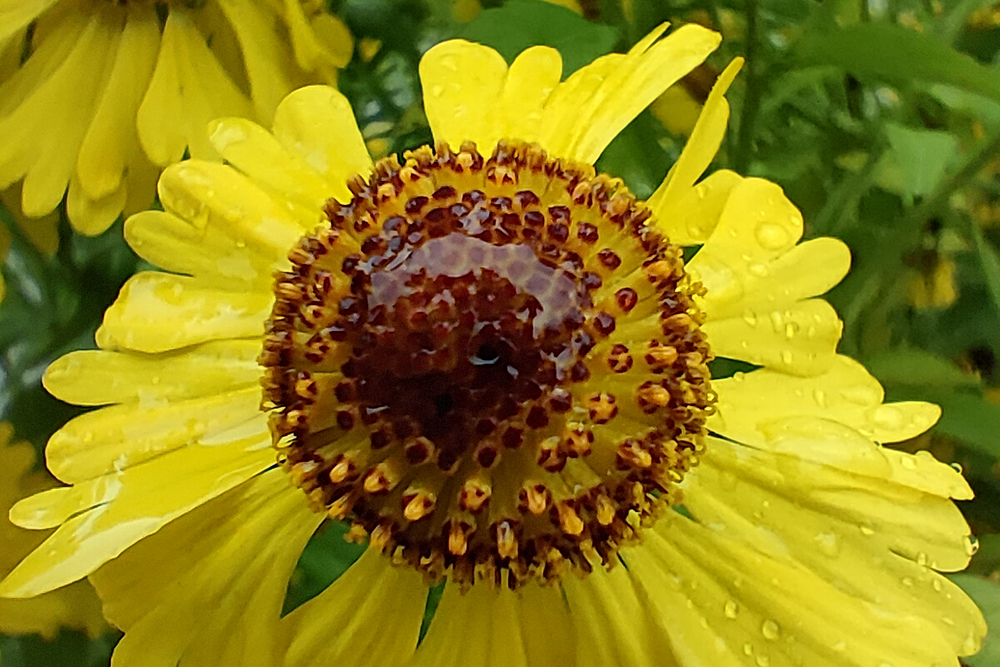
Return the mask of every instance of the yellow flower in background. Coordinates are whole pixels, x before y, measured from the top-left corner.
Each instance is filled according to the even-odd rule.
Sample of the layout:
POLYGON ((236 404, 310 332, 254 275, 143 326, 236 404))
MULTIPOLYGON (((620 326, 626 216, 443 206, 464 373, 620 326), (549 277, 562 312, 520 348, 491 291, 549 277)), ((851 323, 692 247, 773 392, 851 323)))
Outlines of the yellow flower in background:
POLYGON ((343 23, 321 9, 322 2, 289 0, 179 0, 163 3, 98 0, 0 0, 0 159, 0 191, 22 180, 21 208, 27 217, 41 217, 53 211, 68 192, 67 209, 74 228, 89 235, 102 232, 122 213, 144 209, 151 203, 159 168, 180 159, 187 149, 192 157, 216 160, 218 156, 204 137, 204 126, 214 117, 233 114, 269 123, 279 101, 292 89, 306 83, 335 83, 336 69, 350 60, 352 41, 343 23), (19 64, 22 52, 30 54, 19 64))
MULTIPOLYGON (((93 637, 107 630, 107 626, 101 614, 101 605, 92 587, 86 582, 78 582, 34 598, 20 600, 0 598, 0 632, 7 634, 37 633, 52 639, 62 627, 84 630, 93 637)), ((42 543, 47 534, 17 528, 7 518, 7 513, 16 501, 55 484, 46 473, 32 473, 35 456, 32 447, 26 443, 10 443, 14 431, 8 423, 0 423, 0 545, 0 574, 5 575, 26 555, 42 543)))
POLYGON ((934 459, 881 447, 923 433, 940 415, 936 405, 883 402, 882 388, 859 364, 836 353, 842 322, 821 295, 845 276, 850 256, 844 244, 829 237, 800 242, 804 221, 776 184, 722 170, 702 178, 722 140, 730 111, 724 96, 741 63, 722 72, 678 161, 648 202, 638 202, 618 180, 590 166, 628 122, 717 48, 719 35, 690 24, 661 39, 665 25, 624 54, 606 55, 562 81, 560 54, 547 46, 527 49, 509 67, 493 49, 459 40, 436 45, 420 61, 425 108, 437 145, 372 163, 346 98, 328 86, 305 87, 280 102, 270 132, 249 121, 227 117, 212 124, 209 140, 228 165, 192 159, 167 168, 158 183, 163 209, 130 217, 125 235, 136 252, 165 271, 139 273, 127 283, 96 334, 100 350, 71 353, 49 367, 44 385, 62 400, 101 408, 72 420, 48 442, 47 464, 66 485, 20 502, 11 515, 20 526, 58 530, 0 584, 3 596, 30 597, 89 575, 101 594, 108 618, 127 633, 116 649, 116 665, 664 665, 846 665, 945 666, 976 650, 986 629, 978 608, 941 573, 965 568, 973 549, 968 527, 952 500, 973 495, 960 473, 934 459), (329 588, 282 618, 289 577, 308 539, 331 520, 349 522, 351 538, 370 542, 366 553, 329 588), (425 639, 417 642, 431 581, 448 582, 425 639), (747 362, 755 369, 709 380, 708 362, 716 356, 747 362))

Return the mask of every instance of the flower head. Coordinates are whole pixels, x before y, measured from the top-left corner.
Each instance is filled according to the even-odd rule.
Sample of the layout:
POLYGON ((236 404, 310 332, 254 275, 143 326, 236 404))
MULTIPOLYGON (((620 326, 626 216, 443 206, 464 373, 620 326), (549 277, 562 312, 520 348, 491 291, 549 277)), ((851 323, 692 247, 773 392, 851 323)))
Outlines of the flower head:
POLYGON ((152 199, 160 167, 180 159, 187 150, 192 157, 215 159, 217 155, 204 136, 204 127, 213 117, 234 114, 269 123, 278 102, 297 85, 335 81, 336 69, 350 59, 351 39, 341 22, 311 2, 220 1, 122 2, 106 0, 45 0, 38 2, 17 2, 0 11, 0 134, 6 138, 0 152, 0 190, 24 179, 20 206, 28 217, 41 217, 55 209, 68 192, 68 216, 76 230, 93 235, 107 228, 123 210, 133 212, 147 207, 152 199))
POLYGON ((591 166, 611 140, 645 107, 716 48, 717 34, 688 25, 663 39, 661 27, 626 54, 606 55, 562 81, 559 53, 542 46, 524 51, 509 67, 492 49, 458 40, 437 45, 420 62, 425 106, 437 144, 372 164, 345 98, 329 87, 303 87, 279 103, 271 133, 244 119, 223 119, 211 125, 211 142, 229 165, 191 160, 168 167, 158 183, 163 208, 130 218, 125 233, 138 253, 167 272, 140 273, 128 282, 96 335, 101 350, 69 354, 49 367, 45 386, 65 401, 105 407, 72 420, 48 443, 48 465, 68 486, 20 502, 11 515, 25 527, 61 527, 0 586, 7 596, 31 596, 89 574, 104 598, 107 617, 127 631, 115 655, 123 666, 155 654, 165 663, 287 664, 870 665, 947 665, 976 649, 985 629, 978 609, 939 572, 961 569, 969 561, 969 529, 951 500, 972 495, 961 474, 925 455, 908 455, 880 446, 921 434, 939 417, 935 405, 884 402, 880 385, 858 364, 835 353, 842 323, 821 295, 846 274, 850 254, 838 240, 802 238, 802 217, 775 184, 721 170, 698 182, 720 144, 729 113, 724 94, 740 66, 734 62, 719 78, 679 160, 647 203, 591 166), (325 591, 281 618, 288 579, 307 540, 328 520, 349 522, 349 537, 370 544, 364 555, 325 591), (418 635, 431 582, 446 581, 440 606, 419 648, 418 635), (754 370, 709 379, 713 356, 743 361, 754 370), (696 246, 688 262, 680 246, 696 246))

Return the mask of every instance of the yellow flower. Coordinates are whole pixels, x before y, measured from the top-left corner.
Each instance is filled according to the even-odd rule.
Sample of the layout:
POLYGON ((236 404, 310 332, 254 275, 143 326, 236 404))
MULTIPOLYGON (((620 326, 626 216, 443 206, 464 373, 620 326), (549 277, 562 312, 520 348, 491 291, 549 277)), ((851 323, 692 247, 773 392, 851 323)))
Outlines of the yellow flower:
POLYGON ((234 114, 269 123, 278 102, 293 88, 308 83, 335 82, 336 70, 351 57, 351 36, 337 19, 318 8, 322 3, 273 0, 174 0, 164 3, 105 0, 3 0, 0 4, 0 162, 0 191, 23 179, 22 209, 28 217, 41 217, 56 209, 68 189, 67 211, 75 230, 94 235, 106 229, 122 213, 144 209, 151 203, 159 168, 180 159, 186 150, 195 158, 216 159, 217 155, 205 137, 204 128, 216 116, 234 114), (20 55, 27 50, 31 54, 18 66, 20 55))
POLYGON ((936 405, 883 402, 882 388, 859 364, 835 353, 842 323, 820 297, 848 271, 849 251, 834 239, 801 240, 802 217, 775 184, 722 170, 700 180, 721 142, 730 111, 724 96, 741 63, 723 71, 679 160, 647 203, 637 202, 617 179, 594 173, 592 162, 635 116, 718 46, 716 33, 688 25, 663 38, 664 25, 625 54, 606 55, 562 81, 560 55, 547 47, 529 48, 509 66, 490 48, 457 40, 428 50, 420 65, 426 112, 437 144, 373 164, 344 97, 318 85, 293 92, 277 108, 271 133, 240 118, 216 121, 210 138, 228 166, 193 159, 167 168, 158 185, 163 207, 128 219, 125 235, 139 254, 166 270, 131 278, 96 334, 100 350, 70 353, 49 368, 44 384, 63 401, 103 407, 70 421, 48 444, 47 464, 68 486, 21 501, 11 514, 21 526, 59 529, 0 584, 4 596, 28 597, 89 575, 105 601, 105 614, 125 632, 115 664, 352 665, 846 665, 942 666, 976 650, 986 628, 977 607, 939 572, 963 569, 972 549, 968 527, 951 499, 972 497, 961 474, 931 458, 881 447, 924 432, 940 415, 936 405), (364 555, 325 591, 281 618, 288 581, 306 541, 329 520, 347 521, 350 538, 370 542, 364 555), (425 639, 417 645, 430 582, 448 582, 425 639), (754 370, 708 380, 712 355, 750 363, 754 370))
MULTIPOLYGON (((92 587, 87 582, 78 582, 31 599, 18 600, 0 598, 0 632, 8 634, 38 633, 50 639, 63 627, 81 629, 94 637, 108 628, 102 616, 100 603, 92 587)), ((10 443, 14 431, 8 423, 0 423, 0 509, 3 515, 0 519, 0 576, 9 573, 20 560, 39 545, 48 533, 33 532, 16 527, 6 517, 7 512, 18 500, 53 485, 47 474, 32 473, 34 452, 28 443, 10 443)))

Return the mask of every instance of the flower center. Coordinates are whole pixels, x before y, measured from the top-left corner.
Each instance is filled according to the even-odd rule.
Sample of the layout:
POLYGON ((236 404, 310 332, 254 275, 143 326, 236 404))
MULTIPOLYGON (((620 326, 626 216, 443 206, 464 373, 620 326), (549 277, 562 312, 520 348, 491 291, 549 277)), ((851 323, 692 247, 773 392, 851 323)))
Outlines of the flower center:
POLYGON ((385 552, 437 579, 447 576, 467 585, 480 578, 513 587, 532 577, 549 581, 569 569, 590 571, 595 563, 609 564, 622 543, 635 538, 642 524, 681 499, 677 485, 702 451, 705 419, 712 402, 707 364, 710 355, 693 297, 701 288, 685 276, 681 252, 651 228, 648 211, 616 179, 552 159, 536 146, 501 143, 487 160, 469 143, 459 151, 422 149, 378 162, 371 180, 351 179, 351 203, 328 202, 328 226, 305 238, 290 254, 291 270, 279 275, 261 363, 266 367, 264 408, 269 409, 280 461, 316 507, 334 519, 351 521, 353 536, 367 536, 385 552))

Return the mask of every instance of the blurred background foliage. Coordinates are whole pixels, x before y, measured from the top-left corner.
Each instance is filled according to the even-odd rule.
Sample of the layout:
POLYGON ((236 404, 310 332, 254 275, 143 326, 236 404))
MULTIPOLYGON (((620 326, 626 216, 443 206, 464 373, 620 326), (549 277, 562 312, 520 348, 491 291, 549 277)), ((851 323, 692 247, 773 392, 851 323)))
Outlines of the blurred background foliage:
MULTIPOLYGON (((841 350, 865 363, 885 386, 890 400, 930 400, 943 406, 943 419, 931 432, 902 447, 926 450, 964 470, 977 495, 961 507, 980 539, 970 571, 955 578, 978 601, 994 628, 1000 628, 1000 286, 1000 6, 988 0, 571 0, 547 3, 539 0, 334 0, 331 6, 355 34, 355 57, 340 76, 340 87, 352 103, 372 154, 379 156, 427 143, 431 136, 421 108, 417 67, 421 53, 438 41, 456 36, 490 44, 509 60, 529 45, 546 44, 562 51, 566 75, 602 53, 625 50, 660 22, 697 22, 721 31, 725 39, 718 53, 633 122, 602 156, 598 168, 623 178, 641 198, 650 194, 677 156, 717 73, 735 56, 746 56, 747 64, 729 95, 733 111, 729 132, 714 166, 777 181, 805 214, 807 236, 834 235, 849 243, 853 254, 853 272, 830 296, 846 324, 841 350)), ((93 333, 123 282, 143 264, 123 242, 120 222, 99 238, 72 234, 65 219, 20 222, 14 208, 0 208, 0 239, 6 295, 0 307, 0 417, 41 452, 49 435, 80 409, 55 401, 40 386, 46 365, 68 350, 93 347, 93 333)), ((0 636, 1 667, 107 665, 115 634, 93 639, 67 630, 51 641, 35 636, 0 636)), ((338 576, 358 555, 333 529, 313 538, 290 585, 287 608, 295 608, 338 576)), ((1000 665, 1000 630, 993 630, 983 652, 966 663, 981 667, 1000 665)))

